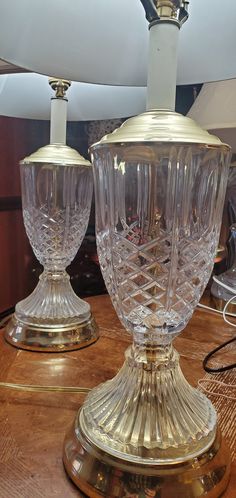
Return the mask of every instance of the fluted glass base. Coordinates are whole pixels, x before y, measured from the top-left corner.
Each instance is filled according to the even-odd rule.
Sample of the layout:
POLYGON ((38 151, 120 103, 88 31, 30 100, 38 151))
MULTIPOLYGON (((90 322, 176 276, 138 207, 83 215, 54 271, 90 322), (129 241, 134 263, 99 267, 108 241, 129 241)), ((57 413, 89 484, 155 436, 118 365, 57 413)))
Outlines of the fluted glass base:
POLYGON ((115 378, 94 389, 87 398, 82 408, 80 416, 80 425, 84 434, 88 437, 91 442, 100 448, 120 458, 135 462, 169 463, 187 460, 207 450, 214 440, 216 433, 216 413, 210 401, 201 393, 188 384, 182 373, 179 364, 179 354, 169 345, 150 349, 133 346, 127 350, 125 363, 115 378))
POLYGON ((5 337, 8 342, 17 347, 37 351, 51 351, 58 352, 80 348, 90 344, 98 338, 98 329, 94 319, 91 314, 90 305, 78 297, 74 292, 71 286, 69 276, 65 271, 58 272, 44 271, 40 277, 38 285, 28 297, 17 304, 15 313, 6 327, 5 337))
POLYGON ((83 322, 89 318, 90 312, 90 308, 89 304, 79 298, 74 292, 71 286, 69 276, 66 271, 56 272, 44 271, 39 278, 39 283, 31 294, 25 299, 16 304, 16 308, 15 315, 18 320, 26 324, 39 326, 43 325, 54 328, 59 325, 60 326, 73 324, 76 325, 83 322))
POLYGON ((217 427, 215 410, 207 398, 188 384, 180 369, 178 353, 169 346, 147 349, 133 346, 127 350, 125 363, 116 377, 96 388, 90 393, 76 418, 74 426, 65 438, 63 459, 66 471, 78 487, 91 498, 96 498, 102 496, 112 498, 124 497, 203 498, 216 498, 221 496, 227 485, 230 471, 230 456, 217 427))

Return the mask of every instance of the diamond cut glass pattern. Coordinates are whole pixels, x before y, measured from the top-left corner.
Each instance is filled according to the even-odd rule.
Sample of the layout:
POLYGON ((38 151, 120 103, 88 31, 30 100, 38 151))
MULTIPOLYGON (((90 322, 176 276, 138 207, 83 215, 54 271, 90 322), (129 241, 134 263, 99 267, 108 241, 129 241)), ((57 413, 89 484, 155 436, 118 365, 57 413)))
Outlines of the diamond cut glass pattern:
POLYGON ((90 307, 74 293, 69 281, 69 277, 65 270, 75 256, 85 234, 89 217, 92 193, 92 180, 90 167, 74 165, 59 165, 51 163, 35 163, 21 164, 22 198, 24 223, 29 240, 36 256, 44 267, 44 271, 40 277, 39 283, 31 295, 16 305, 16 317, 20 321, 38 326, 44 325, 50 327, 61 326, 83 322, 90 314, 90 307))
POLYGON ((228 150, 222 146, 186 145, 154 143, 105 143, 93 146, 96 207, 97 247, 104 279, 116 311, 125 328, 133 334, 133 345, 127 350, 125 363, 115 378, 92 390, 81 411, 80 426, 87 438, 101 448, 124 459, 158 463, 182 461, 200 453, 214 441, 216 428, 216 414, 208 399, 187 383, 181 371, 177 352, 171 347, 172 339, 186 326, 198 302, 210 276, 217 245, 227 178, 228 150))
MULTIPOLYGON (((163 147, 163 154, 158 150, 157 161, 153 160, 155 146, 149 148, 150 161, 134 161, 128 146, 125 150, 129 160, 123 157, 121 146, 114 155, 115 159, 112 167, 109 153, 103 154, 103 148, 97 153, 96 158, 100 171, 95 171, 99 211, 97 223, 98 249, 102 264, 105 281, 115 305, 124 298, 124 292, 129 294, 130 309, 124 301, 125 312, 120 302, 119 314, 125 326, 135 332, 146 334, 153 327, 153 323, 159 324, 155 331, 165 342, 185 327, 202 293, 211 272, 214 253, 218 238, 218 228, 221 211, 221 204, 225 181, 221 182, 225 161, 220 157, 221 153, 195 146, 195 150, 190 147, 177 146, 163 147)), ((144 152, 148 157, 148 146, 144 152)))

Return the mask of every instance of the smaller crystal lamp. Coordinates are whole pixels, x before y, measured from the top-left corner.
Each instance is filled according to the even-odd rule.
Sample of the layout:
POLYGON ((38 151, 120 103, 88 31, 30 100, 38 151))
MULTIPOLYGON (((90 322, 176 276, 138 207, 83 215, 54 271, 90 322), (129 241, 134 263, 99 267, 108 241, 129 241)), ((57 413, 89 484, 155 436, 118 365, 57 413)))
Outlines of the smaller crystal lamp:
POLYGON ((71 286, 69 276, 65 270, 75 256, 85 234, 88 222, 91 204, 92 192, 92 170, 90 162, 86 160, 76 151, 66 145, 66 121, 67 101, 65 94, 71 82, 55 79, 49 79, 50 85, 56 93, 51 102, 51 118, 50 145, 41 148, 30 156, 20 162, 21 173, 23 214, 26 231, 32 247, 37 258, 44 267, 37 286, 31 295, 16 305, 15 313, 12 317, 6 329, 5 336, 6 340, 16 347, 37 351, 62 351, 76 349, 94 342, 98 336, 96 324, 92 316, 89 304, 80 299, 74 292, 71 286))

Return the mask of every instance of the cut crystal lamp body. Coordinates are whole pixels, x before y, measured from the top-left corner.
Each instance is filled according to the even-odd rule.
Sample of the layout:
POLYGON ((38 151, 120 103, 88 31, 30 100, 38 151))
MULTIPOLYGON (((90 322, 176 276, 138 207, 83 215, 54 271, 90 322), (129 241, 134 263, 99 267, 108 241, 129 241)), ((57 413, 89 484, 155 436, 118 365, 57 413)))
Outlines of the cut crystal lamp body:
MULTIPOLYGON (((182 464, 198 457, 209 449, 216 440, 216 413, 209 400, 186 382, 179 365, 179 356, 172 346, 172 341, 188 323, 207 283, 211 273, 219 236, 219 231, 226 185, 229 149, 214 137, 201 131, 192 121, 172 112, 153 111, 129 120, 118 130, 91 147, 94 167, 97 222, 97 244, 100 263, 107 288, 117 313, 124 327, 133 334, 133 344, 127 351, 124 365, 116 377, 92 390, 85 402, 75 424, 76 437, 85 449, 84 439, 102 452, 135 466, 137 474, 147 475, 147 465, 151 466, 150 489, 155 490, 162 489, 160 466, 182 464)), ((64 461, 72 477, 83 488, 83 469, 80 477, 76 471, 78 462, 72 454, 76 445, 74 437, 74 448, 66 442, 64 461), (73 461, 73 469, 67 465, 73 461)), ((173 480, 169 495, 163 483, 163 496, 174 497, 176 474, 173 470, 173 480)), ((196 494, 183 484, 181 496, 195 497, 203 494, 196 494)))
POLYGON ((125 445, 131 455, 143 457, 150 452, 155 459, 155 448, 158 458, 177 455, 179 450, 182 459, 182 446, 194 454, 199 447, 199 437, 206 438, 207 444, 213 436, 216 420, 213 408, 206 398, 198 393, 188 385, 180 372, 176 352, 172 350, 171 341, 187 324, 210 277, 218 241, 223 202, 227 177, 225 155, 220 148, 213 149, 199 144, 136 144, 135 149, 132 143, 125 144, 105 143, 94 148, 93 157, 94 164, 97 219, 97 242, 100 262, 105 281, 114 306, 125 328, 133 333, 134 343, 128 354, 124 369, 114 381, 114 391, 112 397, 110 384, 98 388, 96 398, 101 398, 105 410, 98 410, 93 393, 87 401, 83 410, 83 419, 88 431, 102 443, 120 451, 125 445), (145 370, 150 363, 150 371, 145 370))
POLYGON ((69 281, 69 276, 65 270, 75 256, 85 234, 89 217, 92 195, 92 169, 90 163, 86 161, 75 151, 64 145, 50 145, 41 149, 33 155, 21 162, 22 201, 24 224, 32 247, 37 258, 44 267, 37 286, 31 295, 17 304, 13 321, 8 326, 6 338, 16 345, 19 335, 22 346, 31 349, 71 349, 78 346, 78 341, 85 344, 89 340, 94 339, 95 327, 91 322, 91 314, 89 304, 80 299, 74 292, 69 281))

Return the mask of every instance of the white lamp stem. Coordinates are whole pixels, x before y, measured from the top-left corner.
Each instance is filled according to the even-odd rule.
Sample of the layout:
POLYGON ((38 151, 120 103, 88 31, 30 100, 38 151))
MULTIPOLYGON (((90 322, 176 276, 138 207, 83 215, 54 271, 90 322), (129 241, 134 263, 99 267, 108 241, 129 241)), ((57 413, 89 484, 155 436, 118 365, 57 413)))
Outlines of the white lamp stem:
POLYGON ((177 23, 169 21, 162 21, 152 25, 150 28, 149 51, 147 89, 147 110, 154 109, 162 109, 175 110, 176 81, 177 73, 177 58, 179 31, 179 27, 177 23))
POLYGON ((67 116, 67 105, 68 103, 66 99, 62 98, 51 98, 51 109, 50 132, 50 144, 66 144, 66 138, 67 116))
POLYGON ((65 96, 67 91, 70 86, 70 81, 53 78, 49 78, 49 83, 51 87, 55 92, 55 96, 51 100, 51 108, 50 131, 50 144, 61 144, 65 145, 66 143, 67 114, 67 106, 68 102, 65 96))

